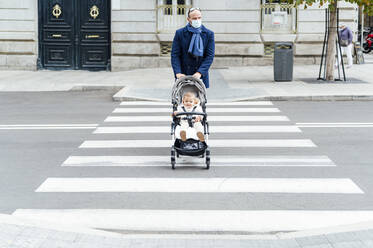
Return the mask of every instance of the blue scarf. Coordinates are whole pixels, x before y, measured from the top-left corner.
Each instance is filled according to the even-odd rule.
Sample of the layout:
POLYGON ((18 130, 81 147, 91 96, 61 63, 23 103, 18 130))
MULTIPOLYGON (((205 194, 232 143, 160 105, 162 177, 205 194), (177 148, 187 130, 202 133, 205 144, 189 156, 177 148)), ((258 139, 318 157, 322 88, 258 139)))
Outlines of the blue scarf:
POLYGON ((194 55, 196 57, 203 57, 204 50, 203 41, 201 35, 202 30, 201 27, 197 28, 192 27, 189 23, 187 26, 188 31, 192 33, 193 33, 193 35, 189 46, 188 53, 190 53, 194 55))

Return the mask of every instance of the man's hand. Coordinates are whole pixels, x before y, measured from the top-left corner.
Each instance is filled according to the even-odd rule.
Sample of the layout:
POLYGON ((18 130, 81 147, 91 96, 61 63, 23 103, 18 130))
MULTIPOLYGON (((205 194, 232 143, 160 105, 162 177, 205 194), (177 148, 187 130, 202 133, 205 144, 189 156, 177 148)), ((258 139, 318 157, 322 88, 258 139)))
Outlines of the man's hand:
POLYGON ((196 116, 195 118, 195 122, 200 122, 201 120, 201 116, 196 116))
POLYGON ((181 73, 177 73, 176 76, 177 80, 178 79, 182 77, 185 77, 186 75, 181 73))
POLYGON ((200 79, 202 77, 201 73, 197 72, 194 74, 193 73, 193 77, 198 78, 196 79, 200 79))

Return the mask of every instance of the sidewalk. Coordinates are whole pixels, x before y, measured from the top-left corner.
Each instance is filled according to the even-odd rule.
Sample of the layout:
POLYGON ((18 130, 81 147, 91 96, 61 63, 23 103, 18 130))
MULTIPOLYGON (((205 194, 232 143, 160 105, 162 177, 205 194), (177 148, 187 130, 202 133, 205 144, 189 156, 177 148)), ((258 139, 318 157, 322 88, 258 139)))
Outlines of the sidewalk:
POLYGON ((281 233, 270 235, 237 235, 171 234, 122 234, 90 229, 83 227, 60 226, 56 227, 51 223, 42 223, 29 220, 24 220, 8 215, 0 215, 0 247, 3 248, 117 248, 150 248, 155 247, 164 248, 204 248, 208 247, 221 248, 239 248, 243 247, 258 248, 353 248, 369 248, 373 247, 373 223, 365 223, 349 226, 336 227, 327 229, 313 230, 291 233, 281 233))
MULTIPOLYGON (((365 56, 366 64, 360 65, 355 65, 351 68, 346 70, 347 82, 331 82, 317 81, 319 70, 319 65, 294 65, 293 82, 273 82, 273 66, 263 66, 216 68, 211 70, 210 77, 211 86, 207 93, 209 101, 270 100, 373 100, 373 55, 365 56)), ((120 92, 114 95, 114 100, 148 100, 169 101, 170 93, 174 80, 171 68, 152 68, 120 72, 59 71, 0 71, 0 92, 7 92, 58 91, 81 90, 93 90, 106 89, 120 92)))

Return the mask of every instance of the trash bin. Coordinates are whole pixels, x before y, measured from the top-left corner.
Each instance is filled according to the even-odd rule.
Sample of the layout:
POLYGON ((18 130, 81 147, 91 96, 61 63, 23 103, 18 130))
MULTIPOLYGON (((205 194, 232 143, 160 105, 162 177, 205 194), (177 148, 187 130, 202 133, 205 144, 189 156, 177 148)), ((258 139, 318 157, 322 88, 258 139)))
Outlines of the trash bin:
POLYGON ((293 44, 291 43, 276 43, 274 49, 274 80, 277 81, 292 81, 293 79, 293 44))

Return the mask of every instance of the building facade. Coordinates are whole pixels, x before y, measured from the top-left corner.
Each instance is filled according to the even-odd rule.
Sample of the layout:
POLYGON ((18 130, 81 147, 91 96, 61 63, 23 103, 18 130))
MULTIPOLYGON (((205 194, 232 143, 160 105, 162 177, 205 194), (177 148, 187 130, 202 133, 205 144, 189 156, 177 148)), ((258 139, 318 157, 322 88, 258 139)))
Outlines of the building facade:
MULTIPOLYGON (((313 6, 306 9, 264 0, 140 0, 136 1, 126 0, 20 0, 14 1, 0 0, 0 69, 25 69, 29 70, 46 69, 57 69, 109 70, 116 71, 138 68, 161 67, 170 66, 170 51, 175 30, 185 25, 187 11, 191 6, 202 8, 203 25, 215 32, 216 52, 214 67, 258 65, 267 65, 272 63, 273 46, 277 42, 292 42, 294 46, 295 62, 307 64, 317 63, 320 57, 325 28, 325 7, 313 6)), ((340 20, 357 33, 358 6, 342 1, 338 4, 340 8, 340 20)))

